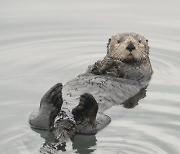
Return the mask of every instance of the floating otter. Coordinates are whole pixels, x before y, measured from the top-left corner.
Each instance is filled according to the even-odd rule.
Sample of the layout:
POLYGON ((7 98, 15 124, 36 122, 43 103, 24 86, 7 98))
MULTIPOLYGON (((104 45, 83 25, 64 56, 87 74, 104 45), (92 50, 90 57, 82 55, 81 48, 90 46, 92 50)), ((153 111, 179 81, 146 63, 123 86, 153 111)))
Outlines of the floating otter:
POLYGON ((109 124, 111 120, 109 116, 103 114, 104 111, 115 105, 119 105, 124 104, 125 107, 131 107, 135 106, 139 99, 144 98, 144 92, 148 84, 152 74, 152 70, 149 58, 149 51, 148 40, 140 34, 134 33, 120 33, 111 37, 107 45, 107 53, 103 60, 99 60, 94 64, 88 67, 87 71, 79 76, 63 85, 59 83, 52 87, 43 97, 40 103, 40 107, 38 111, 34 112, 30 115, 29 121, 31 128, 49 130, 53 132, 57 141, 63 144, 68 138, 72 139, 75 134, 78 133, 90 134, 95 133, 109 124))

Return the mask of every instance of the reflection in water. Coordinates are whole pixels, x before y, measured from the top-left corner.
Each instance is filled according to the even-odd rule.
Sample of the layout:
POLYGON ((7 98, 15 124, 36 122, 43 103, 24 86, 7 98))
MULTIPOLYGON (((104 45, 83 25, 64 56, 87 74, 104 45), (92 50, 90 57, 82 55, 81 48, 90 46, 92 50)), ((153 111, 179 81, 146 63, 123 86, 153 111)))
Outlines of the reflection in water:
POLYGON ((41 148, 40 149, 40 153, 47 154, 54 154, 58 152, 59 151, 65 152, 66 150, 66 143, 65 142, 63 143, 58 144, 55 142, 45 142, 41 148))
POLYGON ((122 103, 125 109, 126 108, 133 108, 137 105, 138 105, 139 100, 144 98, 146 95, 146 90, 147 92, 146 88, 144 88, 140 90, 139 93, 136 93, 138 94, 130 98, 123 103, 122 103))
POLYGON ((96 136, 94 135, 76 135, 73 142, 73 149, 77 150, 74 152, 81 154, 88 154, 95 151, 95 148, 93 148, 96 144, 96 136))
POLYGON ((47 153, 50 154, 54 154, 58 151, 66 151, 66 142, 59 143, 55 138, 53 133, 49 131, 39 130, 35 129, 31 129, 33 130, 38 133, 39 133, 41 137, 45 139, 45 140, 41 148, 40 149, 40 153, 47 154, 47 153))
MULTIPOLYGON (((65 152, 66 150, 66 144, 65 142, 61 143, 56 142, 55 138, 54 137, 53 133, 49 132, 50 131, 45 131, 33 129, 33 130, 41 135, 41 137, 45 139, 45 140, 41 148, 40 149, 40 153, 47 154, 54 154, 58 152, 59 151, 65 152)), ((93 133, 93 135, 83 135, 77 134, 74 138, 72 142, 73 149, 77 152, 76 153, 84 154, 88 154, 94 151, 95 149, 91 148, 96 145, 96 137, 93 133)))

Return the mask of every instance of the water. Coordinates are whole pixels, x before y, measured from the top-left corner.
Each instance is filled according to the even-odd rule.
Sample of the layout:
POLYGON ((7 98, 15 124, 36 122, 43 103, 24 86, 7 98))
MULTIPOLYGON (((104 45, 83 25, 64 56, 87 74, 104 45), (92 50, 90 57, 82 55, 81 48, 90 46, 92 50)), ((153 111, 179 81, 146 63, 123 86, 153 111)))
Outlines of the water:
POLYGON ((129 32, 133 31, 144 35, 149 39, 150 51, 150 56, 154 72, 153 76, 147 91, 147 95, 134 109, 124 109, 122 106, 114 107, 107 113, 112 117, 112 122, 106 128, 95 135, 87 136, 78 135, 73 142, 67 142, 66 153, 80 153, 84 154, 93 153, 98 154, 102 153, 107 154, 176 154, 180 153, 180 115, 179 111, 180 105, 180 67, 180 43, 180 13, 179 8, 180 2, 177 0, 155 0, 147 1, 141 0, 131 1, 111 0, 113 1, 103 0, 96 1, 72 0, 63 1, 57 0, 52 1, 48 0, 33 0, 29 1, 25 0, 1 0, 0 11, 0 100, 0 149, 2 154, 32 154, 47 153, 48 150, 42 147, 48 142, 50 142, 50 138, 46 132, 42 132, 41 135, 30 129, 27 121, 30 111, 38 108, 41 97, 51 86, 58 82, 66 82, 86 70, 87 66, 104 57, 106 50, 106 44, 109 37, 119 32, 129 32))

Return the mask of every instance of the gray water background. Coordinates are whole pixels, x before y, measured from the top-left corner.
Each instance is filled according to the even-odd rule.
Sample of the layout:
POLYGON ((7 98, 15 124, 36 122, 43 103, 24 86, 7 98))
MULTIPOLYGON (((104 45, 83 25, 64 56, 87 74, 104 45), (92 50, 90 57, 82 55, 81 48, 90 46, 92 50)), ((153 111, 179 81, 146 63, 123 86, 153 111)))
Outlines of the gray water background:
POLYGON ((115 0, 92 0, 88 1, 84 0, 23 0, 0 0, 0 154, 33 154, 46 153, 46 149, 42 149, 45 139, 39 134, 29 128, 28 121, 28 117, 31 111, 39 107, 39 102, 44 93, 53 85, 58 82, 64 83, 86 70, 87 66, 104 57, 106 53, 106 44, 109 37, 119 32, 137 32, 147 37, 149 41, 150 49, 150 56, 154 72, 153 76, 147 91, 147 95, 134 109, 125 109, 121 106, 117 106, 110 109, 107 114, 111 116, 112 121, 106 128, 94 135, 86 136, 78 135, 73 142, 67 142, 66 153, 77 153, 88 154, 88 153, 101 154, 180 154, 180 148, 180 59, 180 1, 178 0, 115 0))

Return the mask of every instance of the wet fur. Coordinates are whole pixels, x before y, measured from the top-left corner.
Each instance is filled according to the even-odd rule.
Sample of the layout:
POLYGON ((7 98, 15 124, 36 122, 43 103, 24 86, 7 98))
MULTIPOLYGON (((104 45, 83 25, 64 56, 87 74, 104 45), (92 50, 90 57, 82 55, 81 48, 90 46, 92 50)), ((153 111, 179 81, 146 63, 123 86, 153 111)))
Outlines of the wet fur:
MULTIPOLYGON (((39 111, 31 114, 29 122, 30 122, 31 127, 39 129, 49 129, 53 131, 59 143, 64 143, 68 138, 72 139, 76 132, 85 133, 95 133, 109 124, 110 118, 102 113, 113 106, 124 104, 125 107, 134 107, 140 99, 144 97, 145 89, 148 84, 152 74, 152 70, 149 58, 149 48, 147 39, 141 35, 134 33, 121 33, 110 37, 107 47, 107 53, 104 59, 99 61, 88 67, 87 71, 65 84, 62 89, 62 84, 58 84, 52 87, 43 97, 41 101, 39 111), (130 52, 127 47, 131 43, 135 48, 130 52)), ((63 148, 64 144, 62 144, 63 148)))

